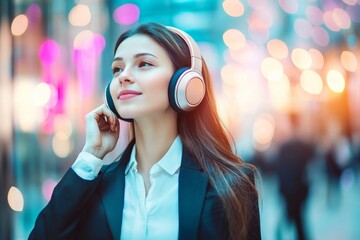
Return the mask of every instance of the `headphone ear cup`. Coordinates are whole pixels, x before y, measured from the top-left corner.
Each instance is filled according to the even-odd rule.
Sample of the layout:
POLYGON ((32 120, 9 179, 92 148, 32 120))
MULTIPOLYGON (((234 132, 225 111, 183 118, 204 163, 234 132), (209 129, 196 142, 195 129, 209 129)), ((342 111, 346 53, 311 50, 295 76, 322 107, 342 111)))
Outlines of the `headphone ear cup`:
POLYGON ((171 78, 169 83, 168 94, 170 106, 177 112, 182 112, 182 110, 178 105, 176 102, 176 89, 178 82, 179 79, 182 74, 190 68, 185 67, 177 70, 176 70, 171 78))
POLYGON ((112 97, 110 91, 110 86, 111 82, 106 86, 105 91, 105 103, 106 105, 117 117, 118 118, 124 121, 131 122, 133 122, 133 119, 122 118, 117 111, 115 107, 115 105, 112 97))
POLYGON ((200 104, 205 95, 205 84, 202 75, 198 72, 190 68, 184 67, 186 68, 181 68, 176 71, 175 72, 170 80, 168 91, 169 101, 171 107, 177 112, 190 111, 200 104))

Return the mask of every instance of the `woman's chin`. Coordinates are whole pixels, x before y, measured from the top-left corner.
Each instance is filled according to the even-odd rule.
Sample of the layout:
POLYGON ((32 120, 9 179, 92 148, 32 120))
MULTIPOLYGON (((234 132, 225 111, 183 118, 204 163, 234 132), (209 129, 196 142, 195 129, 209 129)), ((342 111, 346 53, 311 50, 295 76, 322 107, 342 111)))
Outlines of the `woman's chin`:
POLYGON ((133 119, 139 117, 139 114, 133 113, 135 112, 126 111, 122 110, 124 111, 118 111, 119 114, 122 118, 127 119, 133 119))

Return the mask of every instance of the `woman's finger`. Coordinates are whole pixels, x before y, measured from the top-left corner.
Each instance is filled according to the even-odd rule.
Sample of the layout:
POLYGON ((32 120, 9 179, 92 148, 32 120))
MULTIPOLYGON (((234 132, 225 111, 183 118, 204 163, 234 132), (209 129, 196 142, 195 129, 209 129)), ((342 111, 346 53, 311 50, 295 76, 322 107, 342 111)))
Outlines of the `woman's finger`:
POLYGON ((99 125, 102 121, 103 122, 107 123, 112 131, 118 131, 118 127, 119 123, 117 118, 115 114, 105 105, 104 104, 100 106, 92 111, 94 117, 97 121, 99 125))

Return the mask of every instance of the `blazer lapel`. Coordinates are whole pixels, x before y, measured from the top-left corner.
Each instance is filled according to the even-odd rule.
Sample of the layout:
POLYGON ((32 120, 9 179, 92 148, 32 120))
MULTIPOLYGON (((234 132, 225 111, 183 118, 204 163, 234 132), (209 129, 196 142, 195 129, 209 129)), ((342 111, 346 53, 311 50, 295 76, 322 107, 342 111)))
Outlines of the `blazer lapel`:
POLYGON ((130 158, 130 155, 135 141, 133 140, 127 147, 124 152, 120 160, 117 164, 113 164, 109 165, 107 169, 105 169, 104 174, 101 185, 99 189, 100 195, 104 208, 105 214, 113 236, 113 239, 120 239, 123 212, 124 202, 125 176, 125 170, 130 158))
POLYGON ((180 169, 179 178, 179 240, 185 240, 196 239, 198 230, 201 213, 205 197, 208 182, 208 178, 199 168, 194 161, 187 152, 183 149, 182 161, 180 169))

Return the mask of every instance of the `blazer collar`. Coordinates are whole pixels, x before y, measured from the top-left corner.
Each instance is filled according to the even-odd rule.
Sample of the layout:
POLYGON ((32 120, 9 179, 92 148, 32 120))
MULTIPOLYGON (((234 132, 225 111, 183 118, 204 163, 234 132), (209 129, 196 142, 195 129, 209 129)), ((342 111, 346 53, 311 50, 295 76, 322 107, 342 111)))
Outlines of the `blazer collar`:
MULTIPOLYGON (((179 239, 181 240, 196 239, 201 215, 202 207, 204 202, 208 181, 207 177, 196 164, 188 152, 183 148, 182 158, 179 175, 179 191, 178 195, 179 199, 179 239)), ((106 216, 114 239, 119 239, 121 232, 124 202, 125 176, 125 170, 130 158, 131 152, 135 142, 133 139, 125 150, 119 162, 109 165, 105 171, 101 185, 99 189, 100 197, 104 207, 106 216)))

